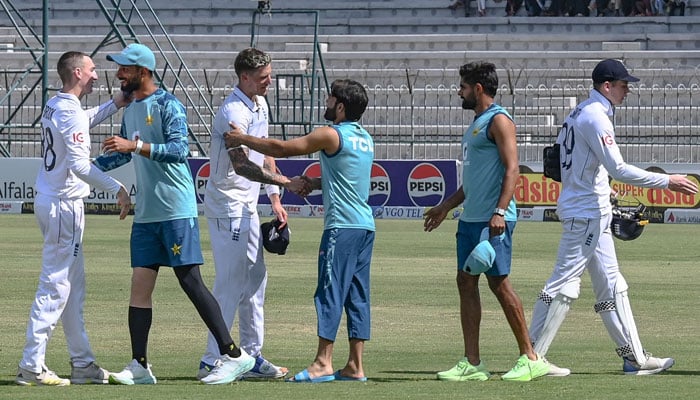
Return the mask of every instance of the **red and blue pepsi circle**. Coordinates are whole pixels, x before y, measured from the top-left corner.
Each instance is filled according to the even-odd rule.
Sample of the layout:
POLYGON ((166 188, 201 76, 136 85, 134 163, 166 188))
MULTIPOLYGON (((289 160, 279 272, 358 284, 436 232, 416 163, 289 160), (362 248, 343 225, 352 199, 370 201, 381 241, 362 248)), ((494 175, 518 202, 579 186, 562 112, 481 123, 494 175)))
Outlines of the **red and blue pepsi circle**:
POLYGON ((391 181, 388 173, 382 166, 374 162, 371 169, 370 190, 368 204, 371 206, 384 206, 389 200, 391 193, 391 181))
POLYGON ((407 189, 409 197, 413 204, 420 207, 431 207, 437 205, 442 202, 445 196, 445 180, 441 171, 434 165, 430 163, 420 163, 413 168, 410 173, 407 180, 407 189))
POLYGON ((197 199, 201 204, 204 200, 206 186, 208 182, 210 175, 210 162, 207 161, 199 167, 195 175, 195 181, 194 181, 197 199))

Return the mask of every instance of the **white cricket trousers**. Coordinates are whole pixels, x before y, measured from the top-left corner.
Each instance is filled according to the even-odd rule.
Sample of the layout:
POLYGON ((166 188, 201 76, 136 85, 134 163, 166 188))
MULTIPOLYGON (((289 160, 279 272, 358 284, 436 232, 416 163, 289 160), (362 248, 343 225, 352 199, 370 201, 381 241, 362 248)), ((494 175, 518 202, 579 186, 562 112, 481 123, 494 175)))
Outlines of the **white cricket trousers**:
MULTIPOLYGON (((552 273, 545 285, 543 291, 553 298, 557 295, 565 283, 576 277, 580 277, 586 269, 589 273, 597 302, 608 301, 615 301, 615 288, 620 272, 612 235, 610 228, 611 215, 607 214, 598 219, 573 218, 562 220, 563 230, 559 246, 556 264, 552 273)), ((623 324, 616 313, 607 312, 600 315, 611 337, 619 347, 630 342, 628 330, 623 324)), ((543 301, 539 300, 535 303, 531 322, 530 335, 533 341, 538 341, 546 319, 548 307, 543 301)))
MULTIPOLYGON (((254 357, 260 354, 264 338, 264 302, 267 279, 266 267, 264 261, 258 214, 254 214, 249 217, 225 218, 208 218, 208 223, 216 274, 212 292, 220 306, 223 318, 229 331, 231 331, 237 310, 239 317, 239 347, 254 357)), ((206 352, 201 361, 212 365, 221 355, 217 343, 209 332, 206 352)))
POLYGON ((42 267, 34 302, 31 307, 26 335, 26 343, 19 367, 38 373, 45 367, 45 355, 48 342, 57 323, 61 320, 72 365, 82 368, 95 360, 86 332, 83 315, 83 306, 85 298, 85 278, 82 242, 84 227, 84 208, 82 199, 69 200, 38 194, 34 203, 34 212, 44 239, 42 255, 42 267))
POLYGON ((551 276, 545 285, 544 291, 554 298, 564 284, 574 277, 580 277, 586 269, 589 272, 597 301, 614 298, 616 280, 619 273, 619 269, 612 235, 609 227, 611 219, 611 215, 605 215, 598 219, 573 218, 562 221, 563 230, 559 246, 556 264, 551 276))

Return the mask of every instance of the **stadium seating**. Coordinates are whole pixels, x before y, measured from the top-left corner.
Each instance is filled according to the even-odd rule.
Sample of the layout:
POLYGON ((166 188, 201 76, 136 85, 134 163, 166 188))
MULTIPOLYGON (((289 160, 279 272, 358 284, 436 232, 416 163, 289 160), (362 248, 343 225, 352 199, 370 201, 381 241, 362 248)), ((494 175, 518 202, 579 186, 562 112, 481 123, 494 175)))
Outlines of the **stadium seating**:
MULTIPOLYGON (((505 2, 487 1, 487 17, 464 17, 464 9, 448 10, 449 0, 406 0, 325 1, 298 0, 293 2, 271 0, 273 14, 256 18, 257 46, 272 53, 276 73, 301 73, 311 66, 314 15, 306 13, 276 13, 285 9, 318 10, 320 47, 328 79, 351 76, 369 85, 373 105, 364 118, 386 145, 386 156, 400 158, 415 152, 415 145, 406 151, 405 140, 420 144, 420 153, 435 158, 451 152, 452 143, 472 117, 461 110, 456 96, 457 68, 466 61, 484 58, 497 64, 501 86, 498 100, 513 110, 522 140, 542 145, 550 140, 570 107, 586 95, 590 86, 588 76, 595 63, 604 58, 620 58, 642 80, 639 91, 630 96, 628 108, 621 108, 620 134, 635 138, 648 138, 671 125, 679 140, 698 145, 690 130, 698 123, 696 104, 700 47, 696 32, 700 29, 700 17, 693 16, 691 3, 684 17, 526 17, 524 8, 516 17, 505 17, 505 2), (668 111, 667 103, 676 104, 676 114, 668 111)), ((231 68, 236 53, 249 45, 256 1, 211 1, 153 0, 149 2, 193 73, 194 81, 184 80, 193 87, 207 85, 213 106, 218 105, 236 80, 231 68)), ((49 42, 50 67, 67 49, 95 50, 110 29, 96 1, 68 0, 50 3, 49 42)), ((15 50, 22 44, 0 12, 0 69, 18 69, 28 65, 27 55, 15 50)), ((16 4, 36 27, 41 27, 41 0, 25 0, 16 4)), ((109 64, 102 57, 108 52, 120 49, 118 44, 100 50, 95 57, 105 76, 103 86, 114 85, 109 64)), ((132 16, 132 26, 145 44, 157 45, 143 34, 147 28, 132 16)), ((158 59, 160 66, 175 55, 168 49, 158 59)), ((153 28, 157 21, 145 14, 148 27, 153 28)), ((697 160, 697 148, 688 158, 697 160)))

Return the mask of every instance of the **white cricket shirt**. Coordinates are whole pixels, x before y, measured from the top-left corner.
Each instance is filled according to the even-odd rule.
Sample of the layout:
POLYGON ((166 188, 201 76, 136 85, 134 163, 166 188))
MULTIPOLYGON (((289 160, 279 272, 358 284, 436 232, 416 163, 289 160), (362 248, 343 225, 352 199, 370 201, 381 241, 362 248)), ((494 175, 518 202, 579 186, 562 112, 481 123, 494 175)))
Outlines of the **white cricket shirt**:
MULTIPOLYGON (((224 134, 230 130, 229 121, 234 123, 249 135, 261 138, 268 138, 268 108, 264 96, 255 96, 251 100, 236 86, 234 90, 226 99, 217 112, 213 127, 210 148, 210 174, 204 197, 204 213, 208 218, 247 217, 257 212, 257 206, 261 184, 236 174, 231 163, 224 141, 224 134)), ((249 160, 262 167, 265 158, 263 154, 246 148, 249 160)))
POLYGON ((622 182, 642 187, 666 188, 669 182, 668 175, 650 172, 625 163, 615 140, 614 126, 611 119, 614 115, 614 107, 601 93, 593 88, 588 99, 579 104, 568 116, 557 138, 557 143, 561 144, 560 159, 562 166, 562 187, 557 206, 557 213, 560 219, 577 217, 586 218, 598 218, 611 212, 609 176, 622 182))
POLYGON ((117 108, 112 101, 87 110, 83 110, 79 98, 72 94, 60 92, 48 101, 42 113, 41 124, 42 149, 41 153, 42 163, 36 182, 37 191, 42 194, 68 199, 86 198, 89 194, 91 185, 114 194, 118 192, 121 186, 119 182, 97 168, 90 160, 91 143, 89 129, 116 112, 117 108))

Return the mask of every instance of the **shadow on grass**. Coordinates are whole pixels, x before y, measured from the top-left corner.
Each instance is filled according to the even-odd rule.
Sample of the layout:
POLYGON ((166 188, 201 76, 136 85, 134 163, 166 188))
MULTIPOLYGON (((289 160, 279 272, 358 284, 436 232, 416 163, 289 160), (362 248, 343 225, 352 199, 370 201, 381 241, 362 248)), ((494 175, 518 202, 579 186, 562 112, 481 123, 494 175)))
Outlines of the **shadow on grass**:
MULTIPOLYGON (((386 374, 409 375, 426 375, 425 377, 407 378, 368 378, 368 380, 381 381, 388 381, 401 380, 405 381, 414 380, 436 380, 435 375, 437 371, 422 371, 388 370, 379 372, 386 374)), ((670 369, 655 375, 664 376, 662 375, 677 376, 696 376, 700 375, 700 371, 696 370, 688 370, 670 369)), ((621 371, 617 370, 608 371, 590 372, 580 372, 572 371, 571 376, 624 375, 621 371)), ((508 371, 491 371, 493 375, 499 376, 504 374, 508 371)), ((566 377, 551 377, 549 378, 560 379, 566 377)))
MULTIPOLYGON (((398 376, 376 377, 368 377, 367 382, 341 381, 335 381, 341 384, 364 383, 394 382, 425 381, 436 380, 435 373, 431 371, 427 372, 415 371, 379 371, 383 374, 395 374, 398 376), (425 375, 422 377, 411 377, 399 376, 402 375, 408 375, 425 375)), ((158 382, 190 382, 194 384, 200 384, 195 378, 187 376, 182 376, 178 377, 158 377, 158 382)), ((291 384, 294 382, 288 382, 283 379, 272 379, 268 380, 262 379, 253 380, 246 380, 236 381, 236 383, 246 383, 248 382, 276 384, 291 384)), ((317 385, 313 383, 304 383, 302 384, 317 385)), ((325 383, 332 383, 330 382, 322 382, 325 383)))
POLYGON ((696 376, 700 375, 700 371, 696 370, 685 370, 671 369, 658 374, 661 375, 666 375, 687 376, 696 376))
POLYGON ((394 382, 417 381, 431 381, 436 380, 436 371, 426 371, 388 370, 378 372, 385 374, 393 375, 394 374, 400 376, 376 377, 368 377, 368 381, 379 382, 394 382), (414 377, 404 377, 399 375, 414 375, 414 377))
MULTIPOLYGON (((392 370, 390 371, 378 371, 382 374, 394 375, 398 376, 376 377, 368 377, 367 383, 384 383, 399 382, 422 381, 436 381, 435 375, 436 371, 420 371, 392 370), (404 375, 414 375, 407 377, 404 375)), ((159 383, 175 382, 182 383, 201 384, 194 377, 188 376, 179 376, 177 377, 163 377, 159 378, 159 383)), ((700 371, 696 370, 675 370, 671 369, 663 372, 657 375, 678 376, 700 376, 700 371)), ((622 375, 620 371, 602 371, 600 372, 573 372, 570 376, 571 378, 587 376, 622 375)), ((240 382, 262 382, 269 383, 290 384, 283 379, 275 379, 273 380, 248 380, 240 382)), ((2 379, 0 382, 0 387, 5 386, 17 386, 13 379, 2 379)), ((547 379, 565 380, 565 377, 552 377, 547 379)), ((340 382, 351 384, 354 382, 340 382)), ((498 372, 493 375, 500 375, 498 372)), ((118 385, 108 385, 111 386, 120 386, 118 385)))

